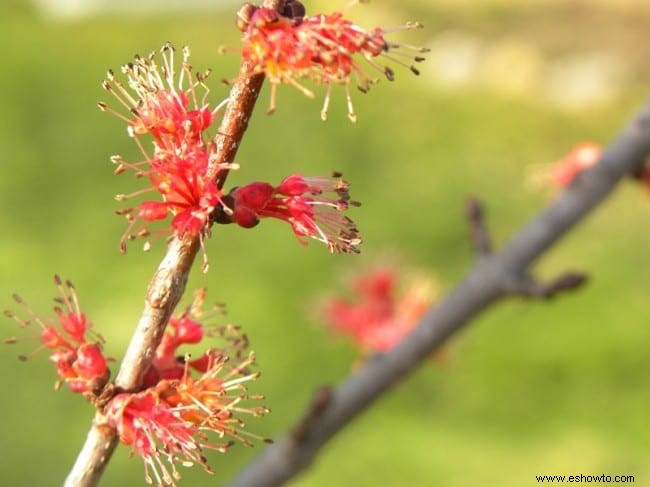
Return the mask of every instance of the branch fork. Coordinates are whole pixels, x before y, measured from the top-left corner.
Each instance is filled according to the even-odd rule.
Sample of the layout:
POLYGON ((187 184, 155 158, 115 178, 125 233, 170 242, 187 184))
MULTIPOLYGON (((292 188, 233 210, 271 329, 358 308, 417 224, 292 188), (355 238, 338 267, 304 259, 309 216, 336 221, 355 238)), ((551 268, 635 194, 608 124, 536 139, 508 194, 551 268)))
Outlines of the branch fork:
POLYGON ((544 299, 548 300, 563 292, 578 289, 588 281, 588 275, 582 272, 568 271, 553 279, 548 282, 544 283, 537 280, 527 272, 507 273, 501 272, 497 269, 487 270, 496 263, 491 258, 493 253, 490 233, 485 220, 485 210, 484 205, 478 198, 470 197, 466 203, 466 217, 470 230, 470 239, 477 257, 477 265, 483 267, 485 271, 499 276, 502 288, 505 295, 544 299))

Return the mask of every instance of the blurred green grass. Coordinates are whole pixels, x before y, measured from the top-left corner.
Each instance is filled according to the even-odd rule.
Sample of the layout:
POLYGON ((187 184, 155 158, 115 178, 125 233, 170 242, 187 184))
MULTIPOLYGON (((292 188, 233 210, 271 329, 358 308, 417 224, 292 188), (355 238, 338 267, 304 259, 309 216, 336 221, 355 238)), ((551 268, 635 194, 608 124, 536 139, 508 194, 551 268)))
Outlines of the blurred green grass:
MULTIPOLYGON (((561 114, 535 100, 509 100, 480 89, 444 93, 430 89, 430 83, 400 72, 397 84, 381 83, 368 95, 354 96, 360 122, 352 126, 344 116, 342 90, 336 90, 329 122, 319 122, 319 104, 283 87, 279 91, 279 110, 272 118, 264 115, 267 91, 237 159, 243 168, 231 177, 231 185, 252 180, 276 181, 292 172, 320 174, 340 169, 352 183, 353 196, 365 204, 351 213, 364 234, 363 256, 331 256, 315 243, 302 249, 283 225, 266 221, 252 232, 230 227, 216 228, 208 247, 212 268, 207 276, 192 274, 190 287, 207 286, 211 297, 227 302, 231 320, 246 327, 264 374, 254 388, 265 395, 272 414, 250 422, 250 429, 264 435, 278 435, 299 415, 316 387, 343 379, 355 357, 353 346, 330 338, 314 319, 313 301, 340 284, 340 276, 386 255, 399 254, 405 262, 436 273, 447 290, 464 274, 472 259, 461 211, 466 195, 478 195, 488 203, 490 226, 500 244, 548 201, 548 195, 528 191, 523 185, 529 166, 555 160, 580 140, 608 141, 642 100, 648 79, 632 81, 620 103, 576 115, 561 114)), ((583 290, 548 303, 506 302, 488 311, 449 346, 449 360, 444 366, 426 365, 331 442, 314 467, 294 482, 301 486, 358 485, 522 486, 535 484, 535 474, 632 474, 641 486, 650 479, 647 405, 650 401, 648 271, 644 258, 650 238, 648 197, 628 183, 545 257, 538 270, 546 278, 566 269, 588 270, 593 278, 583 290)), ((119 206, 111 197, 130 183, 112 176, 108 156, 117 153, 131 159, 138 154, 120 122, 99 112, 94 104, 107 96, 98 86, 105 72, 168 41, 191 45, 196 68, 213 67, 213 101, 227 94, 217 79, 235 75, 237 57, 216 55, 218 45, 238 45, 231 15, 112 17, 67 23, 46 22, 19 2, 7 4, 0 20, 0 38, 6 46, 0 84, 0 144, 4 160, 0 169, 0 306, 11 307, 10 293, 17 291, 39 311, 49 309, 55 271, 75 281, 84 307, 108 341, 108 354, 120 358, 140 311, 146 285, 164 250, 160 244, 145 255, 134 244, 124 257, 116 249, 124 221, 111 214, 119 206)), ((26 364, 16 362, 17 347, 3 349, 0 361, 5 394, 0 432, 0 477, 7 486, 47 486, 61 483, 83 440, 92 412, 67 391, 52 393, 53 374, 43 354, 26 364)), ((537 18, 514 7, 445 10, 413 3, 413 12, 432 30, 463 26, 490 32, 520 31, 527 21, 536 42, 562 45, 556 34, 565 19, 553 8, 537 18)), ((215 478, 188 469, 180 485, 222 485, 258 451, 236 447, 226 456, 211 457, 215 478)), ((142 485, 142 468, 122 447, 109 468, 102 485, 142 485)), ((573 39, 593 38, 573 24, 573 32, 564 32, 564 49, 570 49, 573 39)), ((16 333, 6 319, 3 337, 16 333)), ((623 29, 612 17, 611 31, 623 29)))

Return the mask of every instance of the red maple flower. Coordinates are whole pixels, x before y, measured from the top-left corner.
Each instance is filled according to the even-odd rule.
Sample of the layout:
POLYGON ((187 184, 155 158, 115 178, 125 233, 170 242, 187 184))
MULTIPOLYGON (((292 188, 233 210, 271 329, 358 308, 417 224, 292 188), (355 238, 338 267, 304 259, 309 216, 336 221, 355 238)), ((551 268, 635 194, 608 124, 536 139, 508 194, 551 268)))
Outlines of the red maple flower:
POLYGON ((312 60, 313 54, 310 47, 300 45, 296 32, 296 20, 281 16, 275 9, 258 8, 249 19, 242 48, 242 57, 246 62, 241 69, 256 73, 264 73, 271 84, 271 98, 268 112, 272 113, 275 109, 276 103, 276 86, 283 83, 291 84, 308 97, 314 97, 313 93, 301 84, 297 80, 308 76, 312 66, 312 60))
POLYGON ((328 324, 335 332, 348 335, 353 339, 365 354, 381 353, 392 349, 407 334, 414 328, 422 315, 432 302, 432 284, 430 280, 420 279, 413 282, 404 292, 399 294, 396 286, 397 276, 395 271, 387 268, 378 268, 356 279, 352 284, 354 297, 351 299, 339 297, 333 299, 326 305, 325 316, 328 324))
POLYGON ((205 309, 204 304, 206 293, 204 288, 195 292, 193 302, 178 315, 170 319, 165 333, 154 355, 153 361, 145 376, 144 387, 155 386, 161 379, 178 379, 186 375, 186 367, 202 373, 207 370, 205 354, 198 359, 188 360, 184 354, 179 352, 179 348, 185 345, 195 345, 201 343, 205 337, 219 337, 227 343, 226 347, 221 348, 221 354, 227 352, 235 355, 242 352, 248 345, 245 335, 241 335, 238 328, 233 326, 206 326, 205 323, 224 313, 222 303, 215 303, 211 308, 205 309))
POLYGON ((242 429, 244 425, 240 417, 241 413, 257 416, 262 416, 269 411, 263 407, 244 408, 241 403, 242 399, 260 399, 262 396, 251 396, 246 393, 245 383, 258 378, 260 373, 247 370, 255 361, 253 352, 244 357, 240 354, 233 355, 224 350, 212 349, 204 354, 205 371, 198 377, 192 377, 189 372, 191 364, 187 361, 184 376, 179 380, 162 380, 154 387, 164 401, 178 409, 180 417, 190 423, 200 426, 205 430, 214 432, 221 438, 227 436, 247 446, 254 446, 247 438, 263 439, 242 429))
POLYGON ((246 383, 257 378, 260 372, 249 372, 254 363, 254 354, 246 352, 248 339, 232 326, 206 328, 202 322, 220 309, 220 305, 207 311, 204 307, 205 289, 196 292, 194 302, 171 320, 144 381, 145 389, 137 393, 121 393, 111 399, 106 408, 107 422, 115 427, 122 442, 131 447, 133 452, 144 459, 146 481, 172 487, 180 476, 176 468, 177 463, 187 466, 198 464, 211 474, 204 452, 209 449, 224 452, 237 441, 247 446, 253 446, 249 439, 263 439, 244 430, 242 415, 263 416, 268 410, 263 407, 246 407, 244 400, 260 400, 262 396, 247 394, 246 383), (221 348, 210 348, 197 359, 190 360, 189 355, 178 355, 178 349, 183 345, 197 345, 207 336, 220 336, 227 344, 221 348), (210 439, 209 434, 213 435, 217 441, 210 439))
POLYGON ((556 187, 566 187, 570 185, 579 173, 592 166, 599 160, 602 153, 602 148, 598 145, 592 142, 585 142, 578 145, 564 158, 556 163, 553 167, 550 176, 551 180, 556 187))
MULTIPOLYGON (((118 156, 111 158, 117 166, 116 175, 130 169, 139 177, 147 177, 152 186, 128 195, 117 195, 115 199, 123 200, 150 192, 157 192, 162 200, 145 200, 138 207, 119 210, 118 214, 125 216, 129 224, 121 239, 121 249, 125 252, 127 240, 150 237, 149 223, 172 217, 171 226, 156 232, 157 237, 171 232, 178 237, 188 235, 201 238, 201 246, 210 229, 209 215, 220 201, 221 193, 212 178, 208 178, 208 166, 216 149, 207 132, 224 102, 212 108, 204 101, 209 91, 204 83, 209 72, 193 75, 189 59, 189 50, 184 48, 181 68, 176 71, 174 59, 175 50, 169 43, 161 49, 162 65, 158 66, 154 52, 145 58, 139 57, 121 69, 127 80, 127 86, 121 83, 111 70, 103 85, 128 111, 128 117, 110 109, 103 103, 98 104, 101 109, 116 114, 128 123, 128 132, 137 142, 145 159, 136 163, 128 163, 118 156), (138 138, 146 134, 153 136, 153 151, 150 155, 138 138), (199 98, 198 88, 204 89, 204 94, 199 98)), ((233 165, 224 164, 216 169, 221 170, 231 169, 233 165)), ((150 243, 146 241, 145 250, 150 249, 150 243)))
POLYGON ((277 85, 284 83, 291 84, 309 97, 313 97, 313 93, 297 81, 305 78, 328 86, 321 114, 324 121, 327 117, 332 84, 339 84, 345 87, 349 118, 353 121, 357 119, 351 99, 350 90, 351 79, 354 75, 359 91, 366 92, 377 80, 365 71, 360 59, 365 60, 370 67, 385 75, 388 80, 394 80, 394 73, 392 69, 377 62, 376 58, 382 56, 392 62, 406 67, 414 73, 420 74, 414 65, 402 62, 399 58, 408 58, 417 63, 425 60, 419 55, 429 49, 403 45, 386 41, 383 35, 396 30, 422 28, 420 23, 410 23, 394 29, 375 28, 369 31, 351 22, 340 12, 291 18, 285 17, 272 9, 260 8, 251 14, 246 28, 242 53, 245 63, 243 68, 249 72, 264 73, 272 85, 269 113, 275 110, 275 94, 277 85))
POLYGON ((169 213, 173 215, 171 225, 176 235, 181 236, 188 233, 194 236, 201 235, 209 229, 209 216, 221 198, 221 193, 214 181, 206 176, 210 154, 202 147, 196 146, 181 156, 174 154, 165 154, 151 161, 151 165, 148 175, 153 187, 163 196, 163 201, 144 201, 138 208, 137 217, 146 221, 152 221, 166 219, 169 213))
MULTIPOLYGON (((586 142, 577 145, 565 158, 554 164, 548 177, 555 186, 561 188, 569 186, 581 172, 596 164, 601 157, 602 153, 602 147, 592 142, 586 142)), ((633 176, 641 185, 650 191, 650 161, 649 159, 633 176)))
POLYGON ((258 224, 261 218, 277 218, 290 224, 295 235, 302 244, 306 244, 305 236, 325 243, 331 252, 342 253, 359 253, 358 246, 361 242, 358 231, 353 221, 341 214, 351 206, 359 206, 358 202, 350 200, 347 181, 340 179, 341 174, 335 172, 332 177, 307 177, 297 174, 286 177, 277 187, 265 182, 255 182, 232 190, 224 199, 228 209, 216 212, 216 221, 220 223, 235 223, 246 228, 251 228, 258 224))
MULTIPOLYGON (((546 187, 552 186, 558 189, 566 188, 571 185, 582 172, 596 164, 601 158, 603 151, 601 146, 593 142, 582 142, 574 147, 564 158, 552 164, 547 164, 534 168, 528 180, 528 184, 533 188, 546 187)), ((650 191, 650 159, 636 171, 632 176, 636 181, 650 191)))
POLYGON ((202 452, 202 443, 195 436, 199 429, 197 425, 181 420, 177 410, 161 400, 155 390, 148 389, 139 393, 122 393, 115 396, 109 403, 106 409, 107 422, 117 430, 121 442, 132 447, 132 452, 143 458, 145 469, 145 479, 149 484, 173 486, 180 475, 176 469, 176 462, 181 462, 185 465, 200 464, 207 472, 213 472, 207 465, 202 452), (167 461, 168 467, 163 461, 167 461))
MULTIPOLYGON (((81 311, 74 286, 70 281, 63 282, 59 276, 55 276, 55 282, 61 296, 55 299, 56 305, 54 309, 56 317, 40 317, 18 295, 14 294, 14 300, 25 308, 29 318, 23 319, 10 310, 5 311, 5 315, 17 321, 22 329, 34 324, 40 327, 40 346, 29 354, 18 356, 22 360, 26 360, 42 349, 51 349, 50 360, 55 366, 59 378, 57 389, 64 381, 73 392, 92 395, 98 393, 108 381, 110 374, 107 364, 107 360, 102 351, 103 338, 91 330, 92 324, 81 311), (96 341, 90 343, 91 338, 96 341)), ((6 343, 15 343, 19 340, 15 337, 5 340, 6 343)))
POLYGON ((175 66, 175 48, 167 42, 161 49, 162 66, 157 65, 155 52, 145 57, 136 56, 134 61, 123 66, 121 70, 128 80, 126 86, 117 78, 112 70, 108 71, 107 78, 103 83, 104 89, 111 93, 127 111, 127 116, 111 109, 103 102, 99 104, 100 109, 111 112, 128 123, 128 134, 134 138, 147 134, 153 135, 156 149, 175 152, 185 145, 204 144, 204 134, 214 121, 223 103, 211 109, 206 100, 209 90, 205 84, 209 71, 194 75, 189 60, 190 52, 187 46, 183 47, 181 68, 177 70, 175 66), (197 92, 199 86, 205 92, 200 98, 197 92))

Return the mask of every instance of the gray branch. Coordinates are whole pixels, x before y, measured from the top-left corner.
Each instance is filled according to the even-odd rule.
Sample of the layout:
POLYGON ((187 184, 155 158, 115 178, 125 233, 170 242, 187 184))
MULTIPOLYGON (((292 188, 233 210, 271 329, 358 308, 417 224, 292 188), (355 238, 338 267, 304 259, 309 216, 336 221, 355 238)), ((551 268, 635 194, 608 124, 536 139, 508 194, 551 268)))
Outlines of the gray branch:
POLYGON ((359 414, 424 361, 451 336, 459 331, 488 306, 506 296, 518 295, 547 297, 559 291, 576 287, 584 280, 584 276, 577 274, 567 274, 548 284, 536 284, 530 277, 530 266, 610 194, 618 182, 627 175, 638 173, 650 151, 650 103, 634 118, 624 130, 607 148, 596 165, 578 176, 572 185, 553 203, 527 224, 500 252, 490 254, 490 243, 482 225, 480 208, 470 207, 469 217, 473 224, 472 231, 479 258, 462 282, 441 302, 427 312, 416 329, 391 351, 371 361, 327 394, 327 401, 315 400, 310 409, 293 429, 278 439, 242 470, 230 486, 237 487, 261 487, 281 485, 309 466, 324 444, 359 414))

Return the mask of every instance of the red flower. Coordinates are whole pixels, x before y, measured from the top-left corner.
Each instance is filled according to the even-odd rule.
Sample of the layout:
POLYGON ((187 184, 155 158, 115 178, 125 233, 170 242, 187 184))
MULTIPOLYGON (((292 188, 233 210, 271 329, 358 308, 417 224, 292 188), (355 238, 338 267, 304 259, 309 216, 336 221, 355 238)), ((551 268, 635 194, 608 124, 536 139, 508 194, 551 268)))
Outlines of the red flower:
MULTIPOLYGON (((223 103, 212 109, 197 92, 200 86, 207 92, 204 81, 208 73, 198 74, 194 77, 188 60, 190 51, 184 47, 182 65, 177 73, 174 64, 174 48, 168 44, 161 49, 162 65, 157 65, 154 53, 145 58, 138 57, 122 69, 132 93, 110 71, 104 85, 128 111, 127 117, 109 109, 106 104, 100 103, 100 108, 116 114, 127 122, 129 135, 136 139, 146 159, 137 163, 128 163, 116 155, 112 160, 118 166, 115 173, 121 173, 128 169, 135 172, 136 177, 147 176, 152 186, 128 195, 117 195, 116 199, 123 200, 150 192, 158 192, 162 200, 148 200, 141 202, 137 209, 127 208, 117 211, 130 222, 121 240, 121 249, 125 252, 127 240, 151 236, 147 224, 173 217, 170 226, 155 233, 160 236, 170 232, 179 237, 187 235, 204 239, 209 233, 209 215, 220 201, 221 193, 212 179, 207 176, 210 159, 216 148, 207 133, 223 103), (149 133, 153 138, 153 152, 150 156, 138 138, 149 133)), ((219 170, 230 169, 233 165, 223 165, 219 170)), ((151 246, 147 241, 145 251, 151 246)))
MULTIPOLYGON (((410 58, 415 62, 424 61, 422 57, 404 52, 425 53, 428 49, 402 45, 386 41, 384 35, 390 31, 380 28, 368 31, 346 19, 341 12, 293 18, 285 17, 272 9, 260 8, 253 12, 248 21, 242 52, 243 57, 247 62, 243 67, 250 72, 264 73, 272 85, 271 99, 269 113, 275 109, 275 96, 276 86, 282 83, 291 84, 311 98, 314 94, 298 82, 305 77, 319 84, 327 84, 327 91, 321 115, 324 121, 327 117, 330 94, 332 84, 345 85, 349 119, 356 121, 349 90, 352 76, 356 79, 358 89, 365 92, 377 81, 365 71, 359 59, 363 59, 374 69, 379 71, 392 81, 395 77, 392 69, 377 62, 375 58, 382 56, 392 62, 406 67, 414 73, 420 74, 415 67, 400 61, 400 57, 410 58)), ((395 30, 421 28, 420 23, 410 23, 395 30)))
POLYGON ((161 48, 162 66, 157 65, 155 53, 151 53, 146 57, 136 56, 134 61, 123 66, 121 71, 127 78, 127 87, 116 78, 114 71, 109 70, 107 78, 103 83, 104 89, 111 93, 128 112, 126 116, 110 109, 103 102, 99 104, 100 109, 111 112, 128 123, 128 132, 131 137, 138 137, 145 134, 152 134, 157 149, 172 152, 177 151, 185 145, 204 144, 204 132, 211 126, 222 104, 213 109, 204 101, 209 89, 203 84, 209 72, 193 74, 189 61, 190 52, 187 46, 183 47, 181 67, 177 73, 174 60, 175 48, 169 42, 161 48), (205 93, 200 99, 197 91, 201 86, 205 93))
POLYGON ((65 378, 68 385, 73 392, 82 393, 91 391, 95 393, 99 392, 107 382, 110 374, 107 365, 107 361, 102 352, 100 344, 94 343, 83 343, 76 349, 76 356, 71 365, 74 376, 65 378))
POLYGON ((173 215, 172 228, 177 235, 181 236, 187 233, 196 236, 207 230, 209 226, 209 216, 221 198, 221 193, 214 182, 206 177, 209 153, 200 146, 196 146, 181 156, 174 154, 163 154, 158 158, 153 160, 148 175, 153 186, 163 197, 164 202, 146 201, 141 203, 137 216, 146 221, 152 221, 165 219, 169 213, 173 215))
POLYGON ((331 328, 338 333, 349 335, 366 354, 385 352, 393 348, 407 334, 413 329, 426 309, 432 304, 432 283, 428 280, 416 280, 402 293, 398 294, 396 287, 397 276, 394 270, 379 268, 355 280, 353 284, 354 297, 350 299, 338 297, 331 300, 325 310, 326 318, 331 328))
POLYGON ((116 428, 121 441, 131 447, 132 451, 143 458, 147 482, 173 486, 180 476, 175 466, 178 462, 186 466, 198 464, 208 472, 212 472, 204 455, 205 450, 225 451, 236 441, 252 447, 249 438, 262 439, 244 430, 243 415, 261 416, 268 411, 263 407, 246 407, 244 400, 261 400, 261 396, 249 395, 244 384, 260 375, 247 370, 255 363, 253 353, 244 354, 249 342, 232 326, 205 328, 200 320, 209 319, 210 311, 219 312, 219 306, 209 310, 204 309, 205 289, 196 292, 194 302, 170 321, 169 326, 155 354, 153 363, 145 378, 144 390, 137 393, 121 393, 114 397, 106 407, 107 422, 116 428), (188 356, 178 356, 178 348, 184 345, 201 343, 207 335, 221 337, 227 342, 223 348, 211 348, 197 359, 191 361, 188 356), (210 432, 216 437, 216 442, 209 439, 210 432), (226 435, 232 440, 222 441, 226 435))
POLYGON ((586 142, 578 145, 563 159, 554 165, 550 176, 554 185, 558 187, 566 187, 570 185, 580 172, 595 164, 600 158, 602 151, 600 146, 591 142, 586 142))
MULTIPOLYGON (((554 164, 547 177, 555 186, 561 188, 569 186, 581 172, 596 164, 601 157, 602 153, 602 148, 598 145, 592 142, 586 142, 578 145, 562 160, 554 164)), ((650 161, 647 161, 633 176, 640 184, 650 191, 650 161)))
POLYGON ((177 410, 161 400, 154 390, 148 389, 139 393, 120 393, 112 399, 106 408, 107 422, 117 430, 122 443, 131 446, 134 453, 143 458, 145 469, 145 478, 148 483, 159 485, 175 485, 175 480, 180 477, 175 466, 177 461, 187 465, 200 464, 207 472, 212 472, 205 462, 200 441, 195 436, 199 429, 197 425, 184 421, 180 418, 177 410), (162 461, 166 460, 169 467, 162 461))
POLYGON ((204 372, 196 379, 189 374, 189 361, 185 373, 180 380, 161 380, 154 388, 164 401, 178 409, 180 417, 189 423, 201 426, 204 430, 214 432, 221 438, 227 436, 247 446, 253 446, 247 438, 262 439, 240 428, 245 425, 239 417, 242 413, 260 417, 269 411, 263 407, 244 408, 241 403, 242 399, 251 398, 246 393, 245 383, 258 378, 260 374, 248 372, 248 367, 254 363, 254 353, 245 357, 229 355, 223 350, 210 350, 204 354, 206 367, 204 372))
MULTIPOLYGON (((64 381, 73 392, 97 394, 107 382, 110 374, 102 349, 103 338, 90 330, 92 325, 81 311, 73 284, 69 281, 64 282, 56 275, 55 282, 62 297, 54 299, 58 303, 54 309, 56 317, 39 317, 18 295, 14 295, 14 300, 25 307, 29 315, 28 319, 21 319, 11 311, 5 311, 5 315, 18 322, 22 329, 35 323, 41 328, 40 339, 42 345, 29 354, 18 356, 23 361, 43 349, 51 349, 50 360, 54 365, 60 380, 57 387, 64 381), (89 336, 93 336, 96 342, 89 342, 89 336)), ((7 344, 17 342, 16 338, 6 340, 7 344)))
POLYGON ((309 237, 325 243, 331 252, 344 253, 359 253, 358 246, 361 240, 354 222, 342 214, 350 205, 358 207, 359 203, 351 200, 348 193, 348 183, 340 178, 341 174, 335 173, 332 178, 322 177, 307 177, 297 174, 287 177, 277 187, 263 182, 256 182, 234 189, 224 198, 229 212, 222 211, 217 214, 217 221, 221 223, 234 222, 243 227, 248 228, 255 226, 261 218, 275 218, 288 222, 301 244, 307 244, 303 237, 309 237))
POLYGON ((218 303, 209 309, 204 309, 205 289, 200 289, 195 294, 192 304, 184 309, 179 315, 170 319, 165 333, 157 349, 151 366, 145 377, 145 387, 153 386, 163 379, 179 379, 185 374, 187 366, 196 371, 205 372, 206 368, 204 357, 194 360, 186 360, 184 355, 178 351, 181 346, 201 343, 205 336, 217 336, 223 338, 229 345, 221 351, 240 352, 247 347, 247 341, 241 337, 236 327, 230 326, 204 326, 205 321, 211 321, 216 315, 224 313, 222 306, 218 303))
POLYGON ((257 73, 264 73, 271 84, 271 98, 268 113, 275 111, 276 86, 282 83, 287 83, 292 85, 309 97, 314 97, 313 93, 296 80, 308 76, 311 69, 313 53, 310 46, 300 45, 296 30, 296 22, 292 19, 281 16, 275 9, 260 8, 253 13, 249 21, 242 48, 242 57, 246 62, 242 69, 257 73))

